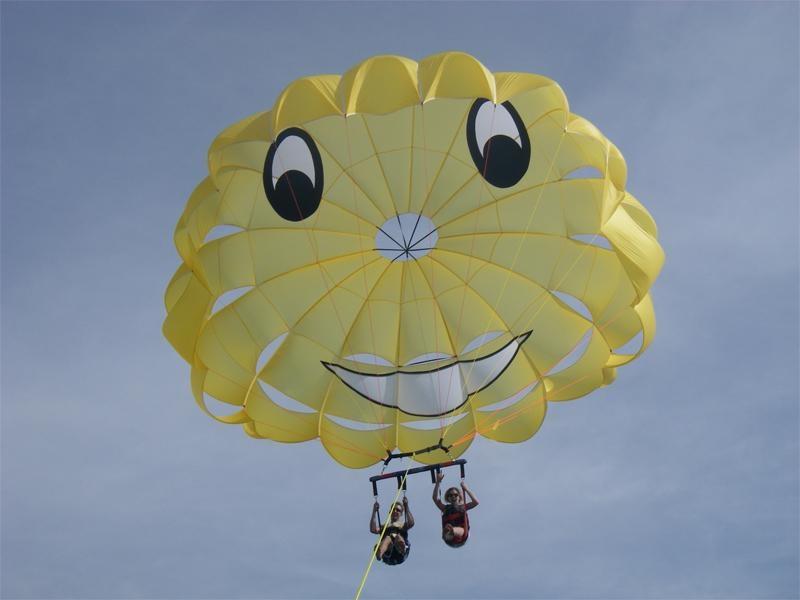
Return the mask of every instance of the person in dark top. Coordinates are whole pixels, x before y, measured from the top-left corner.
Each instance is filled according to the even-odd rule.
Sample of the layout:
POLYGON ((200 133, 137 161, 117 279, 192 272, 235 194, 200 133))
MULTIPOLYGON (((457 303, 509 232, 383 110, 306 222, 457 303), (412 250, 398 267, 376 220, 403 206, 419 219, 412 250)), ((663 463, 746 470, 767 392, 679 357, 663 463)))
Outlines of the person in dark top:
POLYGON ((469 521, 467 512, 479 504, 478 500, 462 480, 461 485, 463 493, 456 487, 448 488, 444 496, 446 503, 442 502, 439 497, 440 484, 444 477, 444 473, 438 472, 433 492, 433 501, 442 513, 442 539, 447 545, 456 548, 464 545, 469 537, 469 521), (468 503, 464 501, 466 496, 470 497, 468 503))
POLYGON ((370 524, 370 531, 379 536, 383 531, 383 536, 377 545, 376 558, 386 564, 393 565, 402 564, 410 553, 410 544, 408 538, 408 530, 414 526, 414 518, 410 511, 407 498, 403 497, 402 504, 398 503, 394 505, 389 521, 384 533, 383 526, 380 522, 378 512, 379 504, 376 500, 374 504, 370 524))

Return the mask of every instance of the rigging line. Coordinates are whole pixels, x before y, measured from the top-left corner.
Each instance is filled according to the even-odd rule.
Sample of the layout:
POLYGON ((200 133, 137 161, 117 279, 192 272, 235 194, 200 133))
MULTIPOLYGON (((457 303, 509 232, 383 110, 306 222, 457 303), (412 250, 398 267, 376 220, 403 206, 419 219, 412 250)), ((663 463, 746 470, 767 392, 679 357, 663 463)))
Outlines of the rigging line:
MULTIPOLYGON (((462 294, 461 303, 459 311, 459 315, 456 327, 456 336, 460 338, 463 321, 464 309, 466 302, 467 290, 465 281, 465 287, 462 294)), ((470 241, 470 247, 468 260, 466 277, 468 277, 472 268, 472 262, 474 251, 476 236, 473 235, 470 241)), ((488 157, 491 150, 491 146, 492 142, 490 138, 485 146, 486 155, 484 169, 484 176, 488 165, 488 157)), ((483 202, 484 185, 480 185, 477 200, 477 205, 481 206, 483 202)), ((446 435, 453 423, 449 423, 441 432, 442 439, 446 435)), ((493 131, 494 122, 496 111, 493 111, 489 131, 493 131)), ((476 215, 473 234, 478 232, 478 219, 476 215)), ((468 377, 464 378, 459 366, 459 382, 469 379, 468 377)), ((448 385, 448 397, 452 384, 452 378, 448 385)), ((472 369, 476 363, 472 363, 468 375, 471 374, 472 369)), ((488 329, 490 321, 484 328, 488 329)), ((456 349, 457 353, 461 349, 456 349)))
MULTIPOLYGON (((457 279, 463 282, 464 286, 464 294, 470 291, 477 300, 482 303, 488 308, 488 312, 492 315, 511 333, 509 325, 497 311, 496 307, 492 306, 485 298, 470 286, 468 285, 466 281, 446 265, 432 256, 430 256, 431 260, 440 266, 441 268, 450 273, 457 279)), ((520 352, 535 374, 538 380, 541 380, 542 374, 534 364, 530 357, 524 352, 520 352)), ((470 402, 469 405, 472 413, 473 423, 477 422, 476 421, 475 409, 470 402)), ((445 436, 454 423, 450 423, 445 429, 442 435, 445 436)), ((478 259, 487 264, 491 264, 482 259, 478 259)))
MULTIPOLYGON (((413 275, 410 279, 414 301, 417 312, 418 321, 420 328, 423 348, 430 348, 425 338, 425 327, 423 323, 422 316, 419 305, 420 301, 414 282, 413 275)), ((437 376, 437 405, 440 413, 443 412, 443 402, 441 394, 441 381, 437 376)), ((437 321, 434 316, 433 346, 434 352, 438 352, 438 334, 437 321)), ((432 292, 431 297, 431 303, 440 311, 435 297, 432 292)), ((417 260, 414 256, 414 264, 421 271, 417 260)), ((426 277, 422 274, 423 279, 426 277)))
MULTIPOLYGON (((427 125, 425 115, 425 106, 423 102, 420 106, 422 132, 422 163, 425 176, 425 197, 421 208, 417 211, 418 215, 410 238, 411 246, 406 248, 407 253, 433 234, 437 229, 436 227, 415 242, 414 237, 419 223, 432 191, 432 186, 428 170, 427 131, 427 125)), ((458 352, 450 337, 434 292, 415 255, 411 254, 423 280, 431 291, 431 302, 438 312, 441 319, 450 344, 451 355, 458 352)), ((455 131, 448 148, 448 153, 442 160, 437 171, 436 179, 442 171, 448 156, 461 130, 461 125, 455 131)), ((441 393, 442 381, 437 376, 437 400, 439 412, 443 412, 443 398, 441 393)), ((434 317, 434 352, 439 353, 439 343, 438 322, 434 317)), ((439 426, 441 431, 444 424, 443 417, 439 416, 439 426)), ((467 111, 465 111, 461 121, 462 124, 466 118, 467 111)), ((415 130, 412 130, 412 148, 414 136, 415 130)), ((412 162, 414 153, 412 149, 412 162)))
MULTIPOLYGON (((378 356, 372 308, 369 298, 390 267, 386 267, 377 278, 373 286, 369 287, 367 281, 366 270, 363 271, 364 301, 358 311, 355 318, 351 323, 350 330, 345 333, 343 342, 339 351, 340 358, 350 338, 352 333, 357 327, 364 308, 366 305, 369 330, 369 337, 372 347, 372 354, 378 356)), ((344 122, 346 134, 348 162, 352 164, 352 145, 350 131, 350 124, 357 121, 348 121, 348 117, 344 115, 344 122)), ((372 402, 366 402, 370 407, 361 407, 361 403, 357 404, 368 422, 370 415, 364 411, 370 410, 373 422, 382 422, 375 406, 372 402)), ((354 186, 352 190, 352 198, 356 213, 360 213, 358 196, 354 186)), ((322 406, 327 404, 334 382, 333 378, 329 384, 322 406)), ((363 188, 357 186, 377 210, 376 204, 363 188)), ((361 219, 356 221, 359 234, 361 234, 361 219)), ((361 121, 366 130, 366 122, 362 117, 361 121)), ((382 438, 380 438, 381 445, 386 446, 382 438)), ((365 254, 362 254, 362 261, 366 261, 365 254)), ((322 419, 320 415, 320 429, 322 424, 322 419)), ((350 179, 355 183, 354 179, 350 179)), ((383 213, 378 209, 379 213, 383 213)))
MULTIPOLYGON (((472 260, 474 252, 475 238, 474 234, 478 232, 478 216, 476 211, 474 225, 473 236, 470 241, 470 248, 467 269, 467 278, 472 268, 472 260)), ((459 316, 456 328, 456 335, 460 338, 467 292, 466 287, 462 295, 462 300, 459 312, 459 316)), ((485 175, 488 168, 492 144, 491 136, 488 141, 484 146, 485 153, 484 162, 484 172, 481 174, 485 182, 485 175)), ((483 195, 486 185, 480 185, 477 201, 477 206, 483 205, 483 195)), ((489 130, 491 133, 494 129, 496 112, 494 109, 489 126, 489 130)), ((466 380, 471 373, 476 363, 472 363, 466 380)), ((450 428, 450 424, 441 434, 444 436, 450 428)), ((484 328, 488 330, 490 320, 484 328)), ((462 380, 462 375, 459 370, 459 379, 462 380)), ((448 396, 450 391, 448 388, 448 396)), ((490 197, 492 192, 489 192, 490 197)))
MULTIPOLYGON (((590 248, 594 250, 594 258, 593 265, 596 264, 596 258, 599 252, 594 246, 584 244, 580 246, 580 250, 570 266, 566 270, 560 279, 552 287, 549 283, 544 289, 552 296, 550 288, 558 291, 563 283, 590 248)), ((533 320, 539 313, 545 305, 542 304, 528 320, 526 324, 526 328, 530 326, 533 320)), ((594 321, 594 315, 590 323, 599 329, 601 329, 594 321)), ((565 248, 562 249, 558 263, 563 255, 565 248)), ((587 277, 586 287, 588 284, 590 277, 587 277)))
POLYGON ((375 560, 380 542, 383 538, 388 527, 391 522, 391 513, 396 505, 402 491, 402 488, 405 483, 408 473, 411 467, 411 463, 410 462, 405 471, 400 485, 399 485, 393 501, 389 508, 388 514, 377 543, 375 545, 372 552, 367 566, 355 595, 354 600, 359 600, 363 589, 375 560))
MULTIPOLYGON (((551 113, 561 111, 561 108, 557 108, 543 114, 538 117, 528 126, 526 126, 526 131, 530 131, 534 127, 544 118, 550 115, 551 113)), ((455 199, 456 192, 447 199, 446 199, 444 203, 438 207, 430 218, 433 219, 455 199)), ((470 168, 474 168, 475 164, 468 164, 458 160, 463 164, 467 164, 470 168)), ((493 112, 491 128, 493 128, 493 124, 495 113, 493 112)), ((475 176, 480 173, 476 170, 475 176)), ((465 216, 465 212, 459 216, 465 216)), ((501 199, 506 197, 508 196, 501 196, 501 199)), ((467 115, 468 111, 465 114, 465 120, 467 115)), ((470 181, 474 176, 467 180, 470 181)), ((448 153, 451 151, 448 148, 448 153)))
MULTIPOLYGON (((366 309, 369 312, 367 316, 370 322, 370 329, 372 329, 372 321, 370 303, 370 299, 374 291, 380 284, 391 269, 391 262, 383 270, 369 289, 364 293, 364 300, 358 310, 355 317, 352 321, 354 325, 349 329, 342 343, 338 353, 340 357, 345 348, 348 344, 355 330, 355 325, 360 319, 366 309)), ((321 418, 330 397, 333 385, 337 378, 333 376, 328 385, 320 410, 319 426, 321 429, 321 418)), ((366 409, 362 404, 367 404, 372 412, 372 416, 375 423, 384 423, 379 418, 376 406, 373 402, 365 402, 356 404, 363 413, 366 409)), ((376 350, 373 334, 372 339, 373 345, 373 350, 376 350)), ((385 447, 385 442, 380 438, 381 445, 385 447)), ((377 435, 377 432, 373 431, 373 435, 377 435)), ((366 277, 364 281, 366 287, 366 277)))
POLYGON ((377 229, 383 233, 390 239, 399 247, 397 248, 405 248, 404 244, 400 244, 397 240, 385 231, 382 227, 378 226, 377 225, 377 229))
MULTIPOLYGON (((477 434, 483 435, 488 431, 506 423, 511 421, 524 412, 533 408, 543 401, 547 403, 546 395, 527 406, 521 407, 498 420, 492 423, 491 427, 487 427, 483 429, 476 427, 470 432, 452 443, 452 446, 457 446, 465 442, 467 439, 472 438, 477 434)), ((587 373, 579 378, 570 382, 559 388, 554 388, 551 393, 557 391, 562 392, 579 383, 592 375, 592 373, 587 373)), ((492 415, 504 409, 496 409, 486 415, 485 419, 491 419, 492 415)))
MULTIPOLYGON (((254 232, 293 232, 299 235, 302 231, 300 227, 274 226, 267 225, 262 227, 253 227, 234 232, 228 235, 217 238, 204 243, 203 246, 231 238, 237 235, 241 235, 245 233, 254 232)), ((322 229, 316 226, 304 228, 307 231, 318 233, 330 233, 343 236, 359 237, 358 234, 345 231, 339 231, 331 229, 322 229)), ((230 225, 229 223, 218 223, 218 225, 230 225)), ((368 225, 373 226, 369 221, 364 220, 368 225)), ((338 210, 341 208, 331 203, 338 210)), ((231 226, 239 227, 237 224, 231 226)), ((344 212, 349 212, 342 209, 340 209, 344 212)), ((362 236, 367 238, 370 236, 362 236)))
MULTIPOLYGON (((466 163, 454 157, 451 152, 456 142, 459 138, 464 129, 464 125, 469 113, 469 107, 466 107, 462 117, 445 152, 442 160, 432 181, 422 205, 418 212, 423 215, 425 210, 430 199, 433 188, 437 182, 448 160, 454 160, 471 168, 475 165, 466 163)), ((467 178, 469 179, 452 194, 454 195, 464 187, 468 182, 472 180, 477 173, 467 178)), ((422 105, 423 120, 424 120, 425 106, 424 102, 422 105)), ((445 204, 452 200, 452 195, 448 198, 444 200, 445 204)), ((423 136, 424 144, 426 147, 426 141, 424 135, 424 126, 423 129, 423 136)), ((431 220, 438 212, 438 208, 431 217, 431 220)), ((424 161, 426 166, 428 162, 424 161)), ((428 152, 427 147, 424 148, 428 152)))
MULTIPOLYGON (((520 241, 515 256, 505 280, 503 287, 495 303, 498 304, 504 293, 510 280, 510 275, 522 249, 523 237, 520 241)), ((549 166, 545 179, 548 178, 555 164, 566 135, 566 129, 560 139, 558 146, 549 166)), ((539 197, 526 225, 526 233, 529 228, 541 200, 544 189, 543 187, 539 192, 539 197)), ((604 175, 604 196, 608 178, 609 145, 606 142, 605 151, 605 155, 606 167, 604 175)), ((569 274, 577 263, 577 258, 570 267, 564 274, 559 283, 563 281, 569 274)), ((535 317, 544 305, 541 305, 534 315, 535 317)), ((492 317, 487 323, 487 330, 492 317)), ((579 256, 583 255, 583 249, 579 256)), ((474 363, 470 368, 474 368, 474 363)))
MULTIPOLYGON (((603 330, 609 326, 615 321, 621 317, 630 306, 622 306, 613 317, 600 326, 593 323, 592 326, 599 331, 602 336, 603 330)), ((452 443, 453 446, 458 446, 475 437, 476 434, 484 435, 488 428, 481 430, 476 426, 473 430, 452 443)), ((496 427, 496 423, 501 425, 512 420, 526 410, 529 410, 533 405, 520 408, 507 415, 497 422, 492 424, 492 428, 496 427)), ((575 380, 571 381, 560 387, 552 389, 550 393, 553 393, 557 391, 562 392, 579 383, 592 374, 588 373, 575 380)), ((490 419, 492 415, 503 409, 496 409, 483 418, 490 419)), ((548 400, 544 395, 543 400, 548 400)), ((542 381, 541 375, 538 381, 542 381)))
MULTIPOLYGON (((416 106, 412 106, 410 111, 411 117, 411 127, 410 125, 411 141, 408 151, 409 162, 408 169, 406 202, 405 211, 406 213, 411 212, 412 197, 414 192, 413 178, 414 172, 414 143, 416 124, 416 106)), ((413 231, 410 239, 413 240, 413 231)))
MULTIPOLYGON (((536 190, 540 190, 549 186, 567 185, 572 186, 576 180, 548 179, 546 174, 544 181, 517 190, 507 195, 496 197, 492 195, 493 202, 490 204, 481 204, 462 213, 439 225, 439 228, 443 228, 476 212, 488 210, 505 202, 521 199, 523 194, 536 190)), ((486 181, 481 181, 482 185, 486 188, 486 181)), ((455 193, 461 192, 463 187, 455 193)))
MULTIPOLYGON (((313 310, 329 297, 332 293, 346 284, 351 279, 355 278, 361 273, 365 273, 367 267, 379 261, 379 257, 362 264, 362 266, 354 269, 338 283, 329 288, 326 287, 326 292, 314 301, 302 314, 297 317, 290 326, 284 319, 284 324, 293 335, 300 335, 293 331, 313 310)), ((276 278, 271 278, 254 287, 269 303, 275 310, 278 315, 283 319, 283 315, 277 309, 268 299, 261 288, 266 283, 276 278)), ((327 261, 322 261, 313 264, 320 269, 320 273, 324 271, 320 265, 327 261)), ((341 321, 339 322, 343 332, 346 331, 341 321)), ((293 270, 281 275, 290 274, 297 270, 293 270)), ((357 253, 362 255, 363 259, 363 253, 357 253)), ((252 293, 248 292, 245 295, 252 293)), ((304 269, 309 267, 302 267, 304 269)))
MULTIPOLYGON (((223 191, 216 190, 216 185, 214 185, 218 200, 216 204, 215 218, 214 219, 215 223, 221 223, 220 215, 225 204, 225 199, 224 197, 225 193, 233 183, 239 172, 238 170, 234 172, 225 186, 225 190, 223 191)), ((200 240, 194 252, 195 256, 197 256, 200 248, 204 245, 203 240, 200 240)), ((217 225, 213 225, 204 235, 204 238, 209 234, 207 233, 217 225)), ((219 274, 219 259, 220 261, 219 255, 217 256, 218 262, 217 266, 219 274)), ((192 245, 194 246, 193 240, 192 245)))
MULTIPOLYGON (((522 237, 519 244, 510 268, 499 294, 493 304, 495 306, 499 306, 501 300, 509 283, 513 269, 519 257, 525 237, 522 237)), ((526 225, 526 232, 528 231, 539 206, 545 188, 541 187, 538 198, 537 198, 526 225)), ((565 136, 561 135, 555 154, 551 160, 545 178, 547 179, 556 161, 565 136)), ((483 329, 483 335, 487 333, 491 324, 492 316, 491 313, 483 329)), ((467 379, 469 378, 476 363, 472 363, 467 374, 467 379)), ((463 315, 463 303, 459 323, 459 328, 463 315)), ((470 256, 470 265, 471 267, 472 256, 470 256)), ((476 232, 477 230, 477 218, 476 220, 476 232)), ((472 254, 472 248, 469 253, 472 254)), ((472 242, 474 245, 474 237, 472 242)))
MULTIPOLYGON (((336 182, 341 175, 346 175, 353 185, 360 190, 365 197, 370 201, 370 203, 385 221, 387 217, 358 182, 353 174, 348 171, 362 162, 353 164, 352 160, 352 152, 350 140, 350 133, 347 120, 358 113, 354 113, 349 116, 345 114, 340 116, 345 120, 345 132, 348 142, 348 166, 345 167, 335 158, 333 153, 329 150, 315 137, 314 140, 318 147, 323 149, 333 163, 340 169, 340 173, 334 180, 336 182)), ((356 193, 354 188, 353 193, 356 193)))
POLYGON ((393 193, 381 159, 381 152, 379 152, 376 146, 369 126, 366 119, 363 115, 359 114, 369 141, 373 151, 373 154, 380 168, 381 175, 390 201, 393 207, 395 207, 395 212, 397 215, 397 204, 393 193))
MULTIPOLYGON (((334 375, 330 379, 324 396, 323 403, 319 410, 318 425, 319 436, 322 443, 326 445, 322 438, 323 416, 335 424, 346 429, 350 429, 331 420, 325 410, 326 405, 332 389, 338 379, 334 375)), ((373 416, 371 422, 366 414, 366 409, 360 402, 356 404, 361 412, 361 417, 366 418, 366 422, 376 424, 388 424, 379 413, 379 411, 386 413, 386 408, 382 406, 380 408, 374 403, 369 401, 362 404, 368 404, 373 416)), ((386 446, 383 433, 385 428, 374 430, 352 430, 360 433, 371 434, 378 439, 378 443, 382 446, 384 450, 389 450, 386 446)), ((356 453, 360 453, 368 456, 375 457, 375 455, 364 450, 363 446, 354 446, 350 449, 356 453)), ((383 460, 382 456, 379 460, 383 460)), ((334 435, 336 437, 342 437, 334 435)))
MULTIPOLYGON (((434 227, 430 232, 415 242, 414 237, 425 206, 431 194, 433 184, 430 179, 428 169, 427 126, 425 112, 425 104, 421 103, 420 108, 422 131, 422 162, 425 179, 425 197, 410 238, 412 244, 409 250, 413 249, 439 229, 431 222, 434 227)), ((430 290, 432 302, 438 311, 446 334, 450 343, 451 355, 458 351, 451 337, 435 294, 433 285, 434 271, 431 271, 431 281, 429 281, 418 261, 416 256, 412 255, 423 279, 430 290)), ((437 179, 442 170, 460 129, 459 125, 448 149, 448 154, 441 161, 435 177, 437 179)), ((443 439, 442 431, 445 423, 445 417, 441 414, 439 418, 440 440, 440 446, 443 439)), ((437 394, 441 400, 441 381, 437 376, 437 394)), ((439 335, 435 330, 435 339, 438 346, 439 335)), ((439 350, 437 346, 434 351, 439 355, 439 350)), ((466 111, 462 123, 466 117, 466 111)), ((443 412, 440 405, 440 413, 443 412)), ((422 248, 417 250, 426 250, 422 248)))
MULTIPOLYGON (((413 250, 416 246, 435 232, 438 231, 439 227, 434 227, 431 231, 412 244, 408 247, 408 250, 413 250)), ((412 239, 413 241, 413 237, 412 235, 412 239)))
POLYGON ((399 213, 396 212, 396 218, 398 225, 398 229, 400 230, 401 236, 403 240, 403 246, 406 250, 407 252, 408 246, 408 242, 406 241, 401 222, 400 223, 399 213))
MULTIPOLYGON (((397 326, 395 331, 394 350, 394 363, 396 366, 400 364, 400 345, 402 321, 403 291, 405 283, 406 273, 406 264, 401 265, 400 278, 398 289, 397 314, 397 326)), ((400 441, 400 422, 401 414, 399 410, 395 410, 393 415, 395 426, 395 438, 393 443, 393 447, 399 447, 400 441)), ((398 256, 390 262, 394 262, 398 256)), ((391 448, 386 450, 391 452, 391 448)))
MULTIPOLYGON (((369 302, 369 296, 375 288, 374 285, 368 292, 367 287, 366 273, 363 280, 364 285, 365 301, 368 312, 368 318, 370 333, 370 340, 372 344, 373 354, 378 356, 374 327, 374 322, 371 304, 369 302)), ((348 155, 348 162, 352 164, 352 147, 349 124, 357 121, 348 121, 345 115, 345 121, 348 155)), ((371 139, 370 133, 365 118, 361 115, 361 122, 364 127, 373 148, 373 155, 377 158, 377 153, 374 144, 371 139)), ((358 205, 358 200, 354 187, 352 190, 354 204, 357 212, 360 212, 358 205)), ((371 203, 377 208, 377 204, 365 190, 359 186, 359 187, 371 203)), ((356 321, 354 321, 351 327, 356 327, 356 321)), ((361 233, 360 220, 358 226, 361 233)), ((398 242, 389 236, 396 244, 398 242)), ((348 334, 345 341, 350 339, 348 334)), ((343 344, 342 349, 345 349, 343 344)), ((383 214, 380 210, 378 211, 383 214)))
MULTIPOLYGON (((446 334, 450 344, 451 352, 454 356, 458 356, 458 349, 448 326, 443 312, 433 288, 432 280, 435 269, 431 268, 431 280, 429 280, 418 260, 415 259, 417 268, 418 268, 423 279, 430 290, 433 303, 437 310, 442 322, 446 334)), ((440 435, 444 438, 445 428, 445 422, 449 419, 441 414, 439 418, 440 424, 440 435)), ((441 380, 437 377, 438 387, 440 413, 444 411, 441 398, 441 380)), ((448 387, 448 396, 450 391, 448 387)))
MULTIPOLYGON (((320 434, 320 440, 323 446, 327 448, 340 448, 358 455, 369 457, 375 460, 374 464, 383 460, 385 455, 377 455, 373 452, 366 450, 363 446, 359 446, 355 443, 342 435, 335 433, 331 433, 329 429, 325 429, 326 433, 324 437, 320 434), (333 441, 332 443, 329 439, 339 440, 339 442, 333 441), (346 443, 342 443, 343 439, 346 443)), ((343 427, 331 419, 328 419, 330 422, 343 427)))
MULTIPOLYGON (((492 423, 492 429, 511 420, 523 412, 530 409, 541 401, 547 401, 546 397, 548 392, 543 388, 541 400, 538 400, 530 406, 522 407, 499 420, 492 423)), ((588 373, 572 382, 559 388, 554 388, 550 393, 557 391, 562 391, 582 381, 592 374, 588 373)), ((501 411, 509 407, 497 408, 488 412, 479 410, 484 420, 488 420, 501 411)), ((554 363, 556 365, 570 354, 581 344, 582 337, 573 347, 554 363)), ((544 385, 543 379, 550 373, 543 373, 534 383, 534 390, 536 385, 544 385)), ((483 431, 476 427, 475 431, 483 436, 483 431)), ((518 400, 513 406, 524 401, 524 397, 518 400)), ((525 389, 526 385, 521 388, 517 393, 525 389)))
POLYGON ((417 244, 412 242, 414 242, 414 236, 416 232, 419 223, 422 215, 421 213, 418 213, 417 218, 416 220, 409 239, 412 243, 412 245, 408 248, 410 249, 412 248, 417 244))
MULTIPOLYGON (((330 442, 325 445, 332 447, 338 448, 375 459, 376 463, 383 460, 384 456, 380 456, 365 450, 363 448, 342 443, 330 442)), ((260 425, 286 433, 291 434, 296 434, 299 430, 293 430, 270 423, 260 423, 256 421, 251 421, 258 432, 257 426, 260 425)), ((260 438, 274 440, 274 438, 267 436, 259 434, 260 438)), ((331 434, 334 438, 343 439, 335 434, 331 434)))
MULTIPOLYGON (((471 433, 469 432, 451 444, 454 446, 460 445, 477 434, 483 435, 489 428, 481 430, 476 426, 471 433)), ((592 373, 588 373, 560 387, 555 388, 549 393, 562 392, 579 383, 592 375, 592 373)), ((613 317, 602 326, 593 325, 602 335, 603 329, 611 324, 623 315, 625 310, 630 307, 625 306, 620 309, 613 317)), ((496 422, 501 425, 512 420, 517 416, 532 407, 524 407, 512 412, 496 422)), ((496 409, 486 415, 484 419, 490 419, 494 414, 504 409, 496 409)), ((545 393, 541 400, 547 401, 545 393)), ((573 351, 571 350, 563 356, 569 355, 573 351)), ((492 429, 496 425, 492 423, 492 429)), ((539 382, 543 381, 541 376, 539 382)), ((546 377, 545 373, 543 376, 546 377)))
MULTIPOLYGON (((329 443, 324 441, 324 445, 341 448, 365 456, 381 461, 383 457, 367 451, 362 447, 351 445, 351 442, 334 433, 329 436, 336 440, 343 440, 347 443, 337 442, 329 443)), ((311 417, 314 413, 302 413, 289 409, 283 407, 274 402, 264 390, 260 388, 267 401, 286 412, 288 416, 300 421, 304 421, 304 415, 311 417)), ((294 430, 278 426, 273 423, 263 423, 263 426, 287 433, 292 434, 296 434, 303 431, 299 429, 294 430)), ((250 384, 245 401, 242 406, 246 413, 247 400, 251 395, 251 391, 258 380, 258 377, 254 377, 250 384)), ((318 423, 317 436, 321 438, 319 425, 318 423)), ((318 409, 319 419, 322 414, 321 409, 318 409)), ((251 419, 251 422, 257 425, 257 421, 251 419)), ((266 439, 272 439, 268 435, 266 439)))
MULTIPOLYGON (((443 240, 451 240, 475 236, 480 237, 515 237, 517 236, 539 238, 539 237, 548 238, 552 238, 568 240, 583 245, 593 245, 593 244, 574 239, 557 233, 532 231, 512 231, 494 230, 492 231, 481 231, 474 234, 470 233, 457 233, 443 236, 438 239, 443 240)), ((612 252, 606 248, 594 246, 599 249, 612 252)), ((598 233, 594 235, 593 240, 601 235, 598 233)), ((455 252, 454 250, 444 249, 444 251, 455 252)))
MULTIPOLYGON (((288 269, 272 275, 266 279, 249 285, 235 287, 227 289, 221 288, 219 293, 215 293, 214 289, 210 289, 208 285, 205 286, 213 297, 215 302, 221 296, 228 292, 245 287, 252 288, 232 302, 214 313, 214 316, 229 306, 238 303, 238 301, 257 290, 263 294, 262 287, 266 284, 281 278, 291 276, 298 272, 315 266, 319 266, 345 259, 347 259, 366 254, 362 249, 358 251, 338 255, 299 266, 295 266, 288 269)), ((348 274, 348 278, 359 271, 358 266, 348 274)), ((252 247, 250 247, 251 259, 252 257, 252 247)), ((367 265, 371 264, 375 260, 371 260, 367 265)), ((276 307, 276 313, 281 314, 276 307)), ((215 288, 217 286, 211 286, 211 288, 215 288)), ((285 322, 281 315, 282 321, 285 322)), ((274 306, 271 301, 270 304, 274 306)))
MULTIPOLYGON (((483 297, 470 287, 467 284, 460 276, 435 258, 431 257, 431 260, 444 270, 463 283, 465 287, 464 293, 471 291, 475 298, 480 302, 486 305, 489 312, 510 332, 510 327, 496 310, 495 307, 491 306, 483 297)), ((536 376, 537 380, 541 380, 542 375, 533 362, 523 351, 522 354, 536 376)), ((473 426, 477 423, 476 411, 471 402, 468 405, 470 409, 473 426)), ((455 422, 451 421, 441 434, 443 438, 455 423, 455 422)), ((449 330, 445 321, 445 326, 448 330, 448 335, 450 335, 449 330)))
MULTIPOLYGON (((304 312, 303 317, 321 302, 323 298, 328 298, 333 310, 340 328, 344 333, 344 326, 339 308, 337 307, 332 290, 338 288, 338 284, 334 284, 332 289, 328 281, 329 276, 323 267, 321 267, 319 246, 316 242, 315 237, 308 229, 304 228, 314 255, 314 263, 322 277, 326 290, 325 294, 310 308, 304 312)), ((286 177, 292 198, 300 216, 303 217, 291 182, 291 178, 286 177)), ((363 247, 360 242, 359 245, 362 249, 362 269, 365 270, 363 247)), ((316 210, 316 216, 314 222, 314 226, 318 222, 320 213, 316 210)), ((299 323, 300 319, 296 319, 291 329, 294 329, 299 323)), ((280 164, 279 168, 283 170, 284 166, 281 157, 279 157, 280 164)), ((361 233, 359 225, 359 234, 361 233)), ((279 156, 279 153, 274 153, 279 156)))

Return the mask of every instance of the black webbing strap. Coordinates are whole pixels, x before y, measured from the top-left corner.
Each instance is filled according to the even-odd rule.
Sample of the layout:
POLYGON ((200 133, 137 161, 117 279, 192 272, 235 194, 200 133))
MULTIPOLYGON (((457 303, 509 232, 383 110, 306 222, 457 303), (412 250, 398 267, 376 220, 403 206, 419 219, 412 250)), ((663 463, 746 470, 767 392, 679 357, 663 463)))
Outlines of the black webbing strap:
POLYGON ((443 443, 443 438, 440 438, 437 444, 421 449, 409 452, 393 454, 391 451, 387 450, 387 457, 383 462, 384 466, 387 466, 391 460, 398 458, 412 457, 416 455, 435 451, 440 449, 446 453, 448 453, 452 445, 446 447, 443 443))

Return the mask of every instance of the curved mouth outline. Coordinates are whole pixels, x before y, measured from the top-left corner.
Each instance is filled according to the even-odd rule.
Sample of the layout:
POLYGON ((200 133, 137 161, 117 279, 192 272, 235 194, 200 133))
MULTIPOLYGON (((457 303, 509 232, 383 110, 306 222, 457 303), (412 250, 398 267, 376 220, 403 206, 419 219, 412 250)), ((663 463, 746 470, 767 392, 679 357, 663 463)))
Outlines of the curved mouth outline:
MULTIPOLYGON (((322 365, 332 373, 345 385, 360 396, 378 405, 399 410, 405 414, 421 417, 436 417, 450 414, 459 409, 468 401, 469 397, 487 388, 497 380, 513 362, 522 346, 532 333, 530 330, 513 338, 501 347, 490 353, 476 358, 468 359, 459 359, 455 357, 448 359, 433 359, 409 365, 384 373, 368 373, 325 361, 321 361, 322 365), (346 380, 346 376, 340 374, 339 370, 364 378, 368 381, 377 378, 388 378, 396 375, 423 376, 449 369, 465 364, 476 363, 487 360, 505 351, 512 345, 516 345, 513 352, 505 361, 504 365, 488 380, 474 390, 468 391, 462 390, 463 399, 455 406, 442 412, 432 413, 413 412, 400 407, 399 398, 397 404, 390 404, 380 401, 358 389, 346 380), (415 368, 428 362, 438 362, 445 361, 445 363, 426 370, 415 368)), ((461 380, 461 386, 466 384, 461 380)))

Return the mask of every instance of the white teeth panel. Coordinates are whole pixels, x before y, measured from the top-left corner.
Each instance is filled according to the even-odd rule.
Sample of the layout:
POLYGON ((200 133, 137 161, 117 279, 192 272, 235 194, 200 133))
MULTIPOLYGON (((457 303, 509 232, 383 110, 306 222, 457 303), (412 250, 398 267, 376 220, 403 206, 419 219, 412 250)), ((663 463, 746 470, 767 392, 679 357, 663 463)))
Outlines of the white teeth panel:
POLYGON ((503 349, 495 354, 472 362, 462 363, 459 366, 463 375, 467 392, 469 394, 475 393, 489 384, 496 379, 512 360, 519 346, 518 340, 514 340, 503 349))
POLYGON ((373 376, 354 373, 344 369, 336 365, 330 365, 329 368, 347 385, 362 395, 374 401, 388 406, 397 407, 397 382, 398 374, 394 374, 386 376, 373 376))
MULTIPOLYGON (((462 406, 470 395, 486 387, 499 377, 514 358, 522 343, 527 340, 531 331, 517 337, 495 353, 473 361, 456 362, 445 368, 437 368, 437 363, 431 363, 429 371, 415 370, 405 372, 401 370, 383 375, 354 372, 335 364, 325 363, 326 367, 344 383, 363 397, 383 405, 397 408, 407 414, 427 417, 446 414, 462 406)), ((369 354, 355 354, 347 359, 370 364, 385 363, 385 359, 369 354)), ((438 353, 430 353, 415 358, 414 362, 419 365, 424 360, 452 360, 456 358, 438 353)), ((470 344, 493 339, 497 337, 493 332, 475 339, 470 344)))
POLYGON ((436 415, 448 412, 460 406, 466 399, 466 394, 462 385, 460 372, 456 364, 448 368, 426 373, 400 373, 398 385, 399 390, 399 403, 398 407, 406 413, 418 415, 436 415))
POLYGON ((443 427, 448 427, 468 416, 468 413, 463 412, 455 416, 447 417, 440 417, 435 419, 412 421, 403 422, 401 425, 405 428, 422 431, 428 431, 439 430, 443 427))

